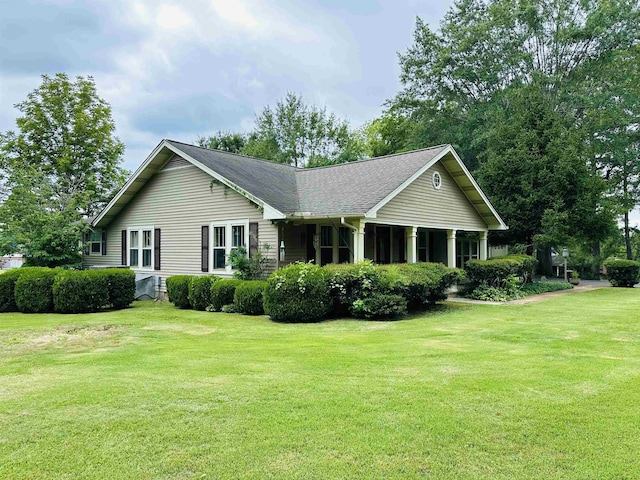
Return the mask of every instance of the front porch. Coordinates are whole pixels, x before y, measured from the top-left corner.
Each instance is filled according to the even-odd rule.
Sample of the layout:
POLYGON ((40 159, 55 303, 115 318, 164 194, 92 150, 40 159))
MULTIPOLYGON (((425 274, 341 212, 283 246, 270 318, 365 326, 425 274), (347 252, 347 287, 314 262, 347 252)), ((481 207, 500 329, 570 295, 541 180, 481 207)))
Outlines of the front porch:
POLYGON ((470 231, 459 229, 445 229, 416 225, 408 226, 384 224, 337 218, 320 221, 292 221, 280 223, 278 227, 278 245, 284 248, 284 256, 279 258, 278 267, 298 261, 313 261, 321 266, 331 263, 353 263, 367 258, 379 264, 429 262, 442 263, 450 267, 462 268, 469 259, 487 259, 487 231, 470 231))

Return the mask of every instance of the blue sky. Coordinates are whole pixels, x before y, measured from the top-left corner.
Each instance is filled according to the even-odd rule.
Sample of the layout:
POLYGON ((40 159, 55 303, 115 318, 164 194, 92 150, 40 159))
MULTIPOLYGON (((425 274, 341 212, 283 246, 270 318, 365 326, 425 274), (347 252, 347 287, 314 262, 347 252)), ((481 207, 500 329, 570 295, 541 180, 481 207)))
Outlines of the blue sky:
POLYGON ((112 0, 103 2, 64 0, 8 0, 0 16, 0 131, 13 130, 18 112, 13 106, 40 84, 40 74, 62 72, 72 75, 90 75, 95 78, 100 96, 111 104, 118 134, 127 146, 124 167, 134 170, 163 137, 192 143, 198 136, 219 130, 248 131, 256 115, 265 105, 273 104, 288 91, 298 92, 309 103, 327 107, 356 127, 380 114, 383 103, 399 90, 397 53, 405 50, 411 42, 416 15, 436 27, 452 2, 448 0, 392 0, 343 2, 336 0, 287 1, 251 0, 112 0))

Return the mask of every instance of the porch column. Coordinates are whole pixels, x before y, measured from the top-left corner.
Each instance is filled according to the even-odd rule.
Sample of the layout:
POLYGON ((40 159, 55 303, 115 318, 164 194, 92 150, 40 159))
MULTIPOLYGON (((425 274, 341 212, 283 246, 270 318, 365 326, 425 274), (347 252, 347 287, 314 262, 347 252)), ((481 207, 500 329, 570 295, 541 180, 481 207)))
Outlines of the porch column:
POLYGON ((366 222, 361 221, 353 225, 357 227, 357 231, 354 236, 355 238, 354 259, 354 263, 364 260, 365 256, 365 230, 366 222))
POLYGON ((456 230, 447 230, 447 263, 448 267, 456 268, 456 230))
POLYGON ((485 231, 481 231, 479 235, 479 259, 482 260, 486 260, 487 258, 487 250, 488 252, 487 243, 487 232, 485 231))
POLYGON ((417 235, 418 227, 406 227, 407 251, 407 263, 417 263, 417 235))

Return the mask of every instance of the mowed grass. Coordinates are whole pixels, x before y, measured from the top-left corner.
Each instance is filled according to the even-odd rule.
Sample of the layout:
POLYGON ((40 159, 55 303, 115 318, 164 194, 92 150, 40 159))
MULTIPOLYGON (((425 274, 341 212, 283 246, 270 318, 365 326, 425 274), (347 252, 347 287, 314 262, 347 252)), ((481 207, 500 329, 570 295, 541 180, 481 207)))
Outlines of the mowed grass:
POLYGON ((0 315, 0 478, 16 479, 369 478, 517 478, 640 479, 640 289, 605 289, 553 298, 540 303, 518 306, 443 305, 431 312, 396 322, 331 321, 309 325, 282 325, 265 318, 178 310, 168 304, 140 303, 125 311, 85 315, 0 315))

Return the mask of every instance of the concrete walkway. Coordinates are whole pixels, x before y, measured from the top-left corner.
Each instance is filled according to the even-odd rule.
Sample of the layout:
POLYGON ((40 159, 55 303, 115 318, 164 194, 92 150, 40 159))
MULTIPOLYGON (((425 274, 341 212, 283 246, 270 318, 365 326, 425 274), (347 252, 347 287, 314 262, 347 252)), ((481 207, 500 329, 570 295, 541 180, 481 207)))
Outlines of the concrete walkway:
MULTIPOLYGON (((588 280, 581 280, 580 284, 571 289, 532 295, 516 300, 505 302, 496 302, 476 300, 458 296, 455 294, 450 294, 446 301, 448 302, 485 305, 523 305, 542 301, 550 298, 598 289, 612 287, 608 281, 588 280)), ((547 281, 562 281, 562 279, 550 279, 547 281)))

